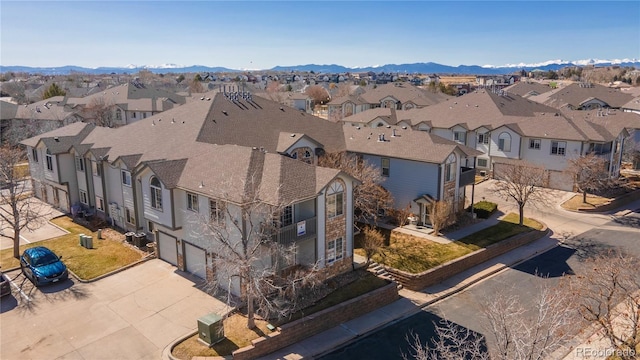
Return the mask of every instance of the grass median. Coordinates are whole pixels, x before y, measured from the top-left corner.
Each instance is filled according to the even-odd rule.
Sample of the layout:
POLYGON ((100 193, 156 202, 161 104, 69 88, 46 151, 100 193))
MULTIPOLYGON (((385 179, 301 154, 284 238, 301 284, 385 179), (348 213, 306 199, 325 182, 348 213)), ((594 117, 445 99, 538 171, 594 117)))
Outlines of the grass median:
MULTIPOLYGON (((385 246, 380 249, 379 253, 373 256, 373 261, 404 271, 412 273, 419 273, 427 270, 513 236, 522 233, 542 229, 543 225, 533 219, 525 219, 523 227, 518 224, 518 214, 510 213, 495 225, 472 234, 459 240, 444 244, 402 233, 383 229, 379 229, 388 240, 389 246, 385 246)), ((362 249, 356 249, 356 253, 364 256, 362 249)), ((357 246, 359 238, 355 240, 357 246)))
MULTIPOLYGON (((144 253, 125 244, 122 240, 124 236, 110 229, 103 231, 103 240, 97 239, 97 232, 92 232, 88 229, 72 221, 69 217, 64 216, 51 220, 51 222, 68 231, 68 234, 52 239, 36 242, 20 246, 20 254, 26 249, 38 246, 44 246, 50 249, 60 256, 69 269, 82 280, 90 280, 128 265, 140 260, 144 257, 144 253), (93 237, 93 249, 88 249, 80 246, 79 234, 89 235, 93 237)), ((19 261, 13 257, 13 248, 0 250, 0 266, 4 269, 19 267, 19 261)))

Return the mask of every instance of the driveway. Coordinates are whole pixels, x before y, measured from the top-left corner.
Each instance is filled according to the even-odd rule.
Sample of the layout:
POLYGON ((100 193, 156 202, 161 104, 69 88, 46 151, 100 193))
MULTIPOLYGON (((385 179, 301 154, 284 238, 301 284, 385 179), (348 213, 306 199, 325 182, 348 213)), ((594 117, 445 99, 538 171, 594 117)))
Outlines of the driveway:
MULTIPOLYGON (((34 207, 41 215, 43 220, 45 220, 38 228, 32 231, 25 229, 21 231, 20 238, 20 244, 22 245, 43 240, 49 239, 63 235, 67 233, 66 231, 55 226, 48 221, 64 214, 50 205, 34 197, 32 199, 35 205, 34 207)), ((4 234, 12 238, 0 236, 0 249, 4 249, 13 247, 13 243, 12 239, 13 235, 13 231, 9 229, 4 229, 4 234)), ((0 229, 4 228, 5 224, 0 224, 0 229)), ((6 205, 0 205, 4 208, 10 208, 6 205)))
POLYGON ((222 313, 225 309, 224 304, 213 297, 198 289, 193 277, 160 260, 154 259, 114 275, 92 283, 83 283, 73 280, 36 289, 18 270, 7 273, 13 281, 12 295, 2 298, 0 318, 0 359, 159 359, 164 348, 176 339, 197 328, 197 318, 212 312, 222 313), (23 289, 21 294, 17 287, 23 289))

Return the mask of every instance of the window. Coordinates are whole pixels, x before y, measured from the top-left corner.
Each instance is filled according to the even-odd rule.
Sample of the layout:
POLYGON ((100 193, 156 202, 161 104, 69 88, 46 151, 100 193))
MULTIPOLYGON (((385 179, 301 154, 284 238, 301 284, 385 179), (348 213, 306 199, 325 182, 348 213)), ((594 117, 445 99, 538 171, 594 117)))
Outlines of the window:
POLYGON ((79 191, 80 198, 80 202, 83 204, 88 205, 87 195, 86 191, 82 190, 79 191))
POLYGON ((478 144, 488 144, 489 142, 489 134, 487 133, 480 133, 482 134, 478 134, 478 144))
POLYGON ((510 152, 511 150, 511 136, 508 132, 504 132, 499 135, 498 144, 498 149, 505 152, 510 152))
POLYGON ((530 139, 529 149, 534 149, 539 150, 541 146, 541 140, 539 139, 530 139))
POLYGON ((79 171, 84 172, 84 160, 82 157, 76 156, 75 159, 76 170, 79 171))
POLYGON ((98 211, 104 212, 105 208, 104 207, 104 200, 100 197, 96 196, 96 206, 98 211))
POLYGON ((385 176, 390 176, 390 159, 388 158, 383 158, 381 159, 382 175, 385 176))
POLYGON ((159 180, 155 177, 152 177, 150 181, 151 201, 151 207, 155 209, 162 210, 162 193, 161 184, 159 180))
POLYGON ((123 170, 121 171, 122 177, 122 183, 127 186, 131 186, 131 174, 129 171, 123 170))
POLYGON ((154 233, 155 229, 155 226, 153 222, 152 221, 148 221, 148 232, 150 233, 154 233))
POLYGON ((327 263, 332 263, 343 258, 344 254, 343 238, 339 238, 328 242, 327 249, 327 263))
POLYGON ((457 167, 455 154, 451 153, 453 154, 450 154, 446 161, 445 168, 445 182, 454 181, 456 177, 456 167, 457 167))
POLYGON ((32 159, 34 162, 38 162, 38 153, 37 148, 32 148, 32 159))
POLYGON ((146 117, 146 112, 142 112, 142 116, 144 120, 146 117))
POLYGON ((311 151, 307 150, 304 151, 303 159, 305 162, 310 163, 311 163, 312 157, 311 151))
POLYGON ((47 149, 46 154, 46 164, 47 170, 52 171, 53 171, 53 158, 51 154, 49 149, 47 149))
POLYGON ((101 164, 95 161, 91 161, 92 173, 93 175, 97 177, 101 177, 102 175, 102 171, 101 164))
POLYGON ((135 217, 131 209, 125 207, 125 218, 126 222, 130 224, 135 225, 135 217))
POLYGON ((477 166, 480 167, 487 167, 488 163, 488 161, 489 160, 485 159, 478 158, 477 161, 477 166))
POLYGON ((116 112, 116 120, 122 120, 122 112, 119 108, 116 112))
POLYGON ((336 217, 343 214, 344 188, 341 182, 335 180, 330 186, 328 191, 327 198, 327 214, 328 218, 336 217))
POLYGON ((454 134, 454 141, 456 141, 462 144, 465 144, 466 142, 466 134, 465 132, 461 132, 455 131, 454 134))
POLYGON ((285 206, 282 210, 280 217, 280 225, 281 227, 288 226, 292 224, 293 224, 293 206, 289 205, 290 206, 285 206))
POLYGON ((564 156, 566 151, 566 142, 558 141, 552 141, 551 144, 551 154, 553 155, 557 155, 564 156))
POLYGON ((210 220, 216 222, 221 222, 224 218, 224 211, 223 207, 221 203, 215 200, 210 199, 209 201, 210 215, 210 220))
POLYGON ((197 194, 189 193, 187 193, 187 209, 196 212, 198 212, 199 207, 198 206, 198 198, 197 194))
POLYGON ((135 120, 136 116, 136 112, 132 112, 132 118, 134 118, 135 120))

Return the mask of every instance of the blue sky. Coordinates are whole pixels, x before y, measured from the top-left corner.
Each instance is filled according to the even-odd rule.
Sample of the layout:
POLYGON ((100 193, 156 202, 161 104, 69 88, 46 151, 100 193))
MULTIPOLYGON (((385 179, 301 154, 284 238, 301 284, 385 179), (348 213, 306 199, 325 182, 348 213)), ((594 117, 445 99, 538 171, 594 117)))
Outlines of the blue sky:
POLYGON ((221 66, 237 69, 266 69, 277 65, 288 66, 306 64, 338 64, 351 67, 420 62, 434 62, 454 66, 462 64, 484 65, 529 64, 558 59, 564 60, 640 58, 640 1, 495 1, 321 1, 35 1, 0 1, 0 65, 47 66, 75 65, 88 67, 137 65, 156 66, 165 64, 221 66))

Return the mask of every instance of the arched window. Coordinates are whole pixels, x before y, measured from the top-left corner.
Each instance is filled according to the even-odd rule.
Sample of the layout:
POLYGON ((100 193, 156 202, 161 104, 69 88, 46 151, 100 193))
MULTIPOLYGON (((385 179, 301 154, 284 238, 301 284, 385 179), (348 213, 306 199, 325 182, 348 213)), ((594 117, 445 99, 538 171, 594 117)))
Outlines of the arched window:
POLYGON ((151 203, 151 207, 155 209, 162 210, 162 189, 160 181, 154 176, 155 177, 151 177, 150 181, 151 203))
POLYGON ((510 152, 511 150, 511 136, 510 134, 506 132, 502 132, 499 136, 498 141, 498 149, 505 152, 510 152))
POLYGON ((454 181, 456 177, 456 172, 457 168, 456 157, 454 153, 453 153, 451 154, 450 154, 446 161, 445 166, 445 182, 454 181))
POLYGON ((330 218, 344 214, 343 213, 344 191, 344 187, 341 181, 335 180, 329 187, 327 194, 327 217, 330 218))

